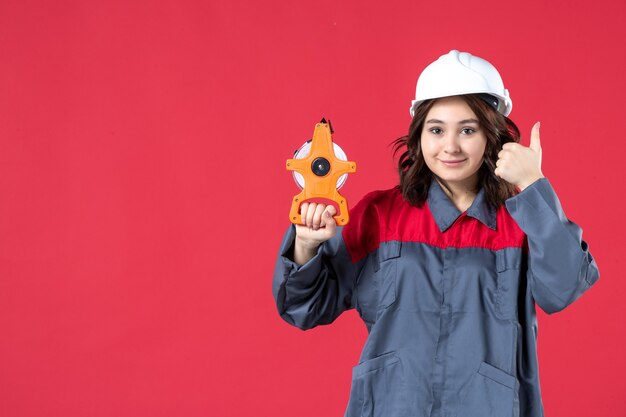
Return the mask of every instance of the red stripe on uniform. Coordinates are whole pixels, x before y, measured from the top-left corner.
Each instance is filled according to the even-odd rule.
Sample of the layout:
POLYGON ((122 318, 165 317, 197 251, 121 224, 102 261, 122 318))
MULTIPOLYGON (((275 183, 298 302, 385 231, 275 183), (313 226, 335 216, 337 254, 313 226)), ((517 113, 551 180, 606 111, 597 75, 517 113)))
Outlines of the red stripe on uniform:
POLYGON ((524 248, 525 244, 525 235, 503 205, 497 212, 497 230, 492 230, 476 219, 466 216, 464 212, 449 229, 441 233, 426 203, 421 209, 410 205, 402 197, 398 187, 389 190, 377 191, 368 194, 350 211, 351 221, 343 229, 343 237, 353 262, 359 261, 378 248, 381 242, 396 240, 404 242, 418 242, 441 248, 453 247, 457 248, 468 247, 477 247, 496 250, 512 247, 524 248))

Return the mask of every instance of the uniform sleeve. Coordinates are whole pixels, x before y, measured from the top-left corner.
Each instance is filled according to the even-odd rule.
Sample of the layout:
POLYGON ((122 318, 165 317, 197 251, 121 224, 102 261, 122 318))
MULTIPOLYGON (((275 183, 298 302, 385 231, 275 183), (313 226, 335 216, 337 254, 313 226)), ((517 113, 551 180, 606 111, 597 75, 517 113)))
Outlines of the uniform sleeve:
POLYGON ((304 330, 309 329, 318 325, 331 323, 344 311, 355 306, 355 290, 356 280, 360 263, 353 264, 344 243, 342 232, 342 227, 338 227, 336 236, 320 245, 316 255, 305 264, 300 266, 293 261, 293 246, 295 238, 295 226, 291 225, 283 239, 275 268, 273 280, 273 293, 279 313, 284 320, 293 325, 304 330))
POLYGON ((578 298, 598 280, 599 272, 596 263, 588 249, 587 243, 582 240, 582 228, 568 220, 554 191, 548 180, 544 178, 537 181, 515 196, 506 201, 506 207, 528 238, 528 277, 533 297, 537 303, 546 313, 551 314, 562 310, 578 298))

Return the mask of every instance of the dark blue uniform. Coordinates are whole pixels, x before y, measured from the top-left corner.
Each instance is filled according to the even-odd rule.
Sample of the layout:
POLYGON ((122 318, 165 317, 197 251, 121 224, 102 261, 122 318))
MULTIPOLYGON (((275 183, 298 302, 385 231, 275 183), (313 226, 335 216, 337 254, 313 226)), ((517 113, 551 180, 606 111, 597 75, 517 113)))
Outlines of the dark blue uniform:
POLYGON ((292 261, 295 230, 293 225, 285 235, 275 270, 273 290, 280 315, 289 323, 303 329, 329 323, 345 310, 356 307, 369 332, 359 364, 355 366, 346 417, 542 417, 543 413, 538 373, 536 303, 548 314, 560 311, 574 301, 599 278, 598 269, 582 237, 581 229, 567 219, 548 180, 540 179, 497 209, 489 208, 481 190, 466 213, 459 212, 436 182, 431 185, 427 202, 422 208, 411 207, 403 198, 398 188, 370 193, 351 212, 351 222, 320 247, 316 256, 301 267, 292 261))

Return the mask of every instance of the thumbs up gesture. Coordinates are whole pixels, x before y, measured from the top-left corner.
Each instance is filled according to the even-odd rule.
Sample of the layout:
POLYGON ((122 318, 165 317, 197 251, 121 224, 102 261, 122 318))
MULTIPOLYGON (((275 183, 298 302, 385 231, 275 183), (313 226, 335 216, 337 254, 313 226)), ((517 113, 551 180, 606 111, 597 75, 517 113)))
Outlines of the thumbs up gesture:
POLYGON ((542 152, 539 132, 541 123, 537 122, 532 128, 529 147, 526 147, 518 143, 511 142, 504 144, 502 149, 498 155, 498 160, 496 163, 495 175, 501 178, 523 190, 531 184, 539 179, 544 177, 541 168, 541 158, 542 152))

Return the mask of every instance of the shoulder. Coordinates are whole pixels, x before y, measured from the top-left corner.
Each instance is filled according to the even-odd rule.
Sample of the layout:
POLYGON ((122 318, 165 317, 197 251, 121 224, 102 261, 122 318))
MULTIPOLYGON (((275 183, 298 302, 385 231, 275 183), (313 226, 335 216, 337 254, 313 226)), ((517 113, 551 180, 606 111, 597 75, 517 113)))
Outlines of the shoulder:
POLYGON ((383 202, 391 198, 395 198, 398 196, 402 197, 399 186, 395 186, 395 187, 387 189, 381 190, 375 190, 368 193, 362 198, 360 202, 383 202))
POLYGON ((382 217, 386 217, 390 212, 399 210, 404 206, 408 206, 401 193, 399 187, 395 187, 389 189, 372 191, 368 193, 350 210, 351 222, 353 228, 364 223, 369 224, 375 220, 380 221, 382 217))
POLYGON ((354 208, 356 212, 375 209, 383 209, 389 207, 397 206, 399 204, 407 204, 402 195, 399 186, 397 186, 392 188, 383 190, 378 190, 367 193, 357 204, 354 208))
POLYGON ((409 205, 404 199, 398 187, 388 189, 372 191, 365 195, 350 211, 350 222, 342 229, 342 234, 349 252, 355 262, 364 257, 370 252, 377 248, 384 237, 380 234, 387 229, 388 218, 392 217, 396 217, 398 212, 402 211, 404 207, 409 207, 409 205))

